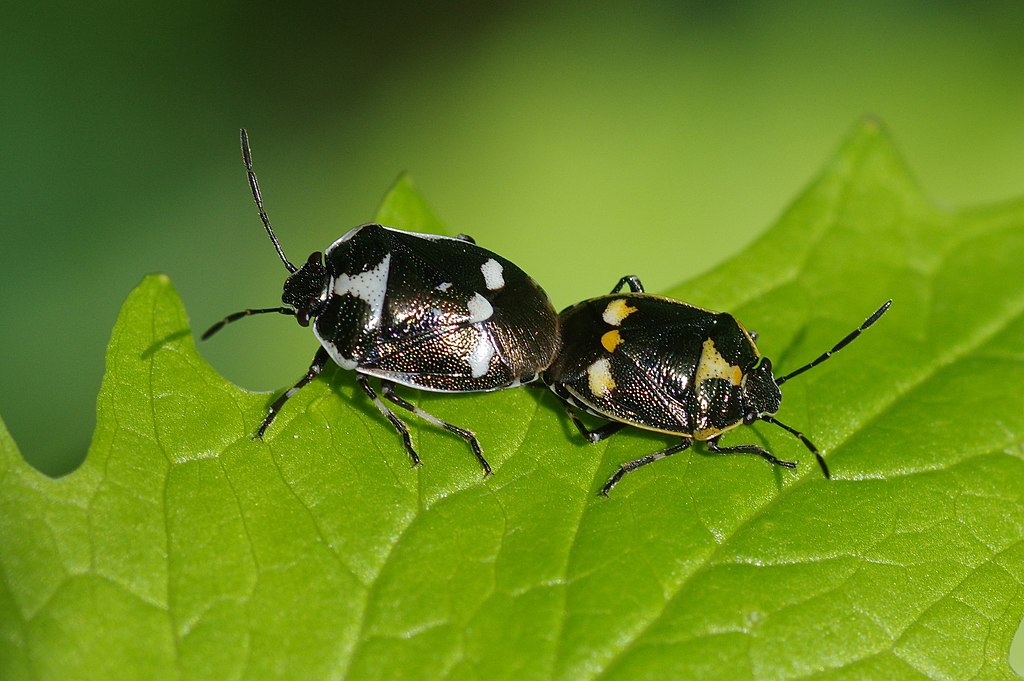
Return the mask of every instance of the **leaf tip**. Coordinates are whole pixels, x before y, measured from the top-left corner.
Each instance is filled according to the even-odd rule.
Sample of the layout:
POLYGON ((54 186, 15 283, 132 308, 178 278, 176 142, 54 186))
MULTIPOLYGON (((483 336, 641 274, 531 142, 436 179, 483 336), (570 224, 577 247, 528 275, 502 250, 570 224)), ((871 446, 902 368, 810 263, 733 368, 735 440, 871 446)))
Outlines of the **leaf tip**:
POLYGON ((854 147, 878 145, 892 149, 895 154, 896 145, 893 137, 883 120, 875 114, 866 114, 858 120, 842 145, 843 150, 854 147))
POLYGON ((838 180, 844 183, 855 182, 866 188, 883 189, 892 196, 904 201, 911 201, 923 206, 928 202, 895 139, 882 119, 874 115, 866 115, 857 121, 841 144, 836 154, 816 182, 838 180))
POLYGON ((426 201, 408 172, 402 172, 392 184, 381 203, 374 220, 386 226, 423 233, 448 234, 443 224, 426 201))

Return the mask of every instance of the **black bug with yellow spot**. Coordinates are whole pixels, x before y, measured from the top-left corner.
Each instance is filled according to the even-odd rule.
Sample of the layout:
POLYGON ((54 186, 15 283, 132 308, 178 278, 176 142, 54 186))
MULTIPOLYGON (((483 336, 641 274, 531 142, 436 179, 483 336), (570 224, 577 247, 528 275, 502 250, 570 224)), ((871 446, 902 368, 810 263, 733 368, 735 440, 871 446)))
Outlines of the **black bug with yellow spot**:
POLYGON ((719 446, 719 439, 725 431, 760 420, 776 424, 800 439, 815 456, 826 478, 831 474, 817 447, 801 432, 773 418, 781 403, 781 384, 824 361, 877 321, 889 308, 891 300, 882 305, 863 324, 815 360, 778 379, 772 373, 772 362, 758 351, 754 337, 731 314, 715 312, 661 296, 646 294, 637 276, 623 277, 609 295, 590 299, 570 307, 560 313, 561 351, 542 377, 550 389, 566 403, 570 419, 589 442, 596 443, 616 433, 627 425, 683 437, 680 443, 623 464, 600 491, 605 495, 630 471, 690 447, 695 440, 705 441, 709 451, 716 454, 751 453, 779 466, 794 468, 796 463, 779 459, 758 445, 719 446), (591 431, 582 423, 574 407, 612 422, 591 431), (630 293, 620 292, 628 285, 630 293))

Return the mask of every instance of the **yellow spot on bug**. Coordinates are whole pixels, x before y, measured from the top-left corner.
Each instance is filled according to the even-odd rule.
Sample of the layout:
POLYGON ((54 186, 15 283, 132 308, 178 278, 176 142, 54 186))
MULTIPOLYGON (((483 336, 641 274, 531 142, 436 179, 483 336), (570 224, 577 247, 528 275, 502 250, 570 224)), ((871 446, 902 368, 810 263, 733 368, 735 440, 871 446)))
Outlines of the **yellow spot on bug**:
POLYGON ((619 331, 617 329, 609 331, 602 335, 601 340, 602 346, 609 352, 614 352, 615 348, 623 342, 619 331))
POLYGON ((626 299, 622 298, 618 298, 609 302, 602 314, 602 319, 608 324, 612 326, 619 326, 624 319, 638 309, 629 305, 626 299))
POLYGON ((705 429, 701 429, 694 432, 693 437, 696 440, 701 441, 705 441, 721 434, 723 431, 716 428, 709 428, 705 429))
POLYGON ((702 353, 700 358, 696 375, 696 385, 699 386, 703 381, 714 378, 723 379, 736 386, 740 385, 743 376, 741 367, 729 363, 719 352, 712 339, 706 339, 702 345, 702 353))
POLYGON ((588 386, 592 394, 596 397, 604 397, 613 390, 617 385, 611 375, 610 366, 610 360, 607 358, 603 358, 594 362, 587 368, 588 386))

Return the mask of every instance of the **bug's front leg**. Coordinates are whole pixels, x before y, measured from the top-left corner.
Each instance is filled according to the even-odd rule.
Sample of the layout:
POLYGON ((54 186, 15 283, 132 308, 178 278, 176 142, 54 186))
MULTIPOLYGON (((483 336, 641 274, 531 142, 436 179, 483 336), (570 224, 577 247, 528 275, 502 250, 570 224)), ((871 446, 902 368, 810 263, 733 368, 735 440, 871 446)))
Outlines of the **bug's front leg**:
POLYGON ((296 393, 312 381, 316 376, 320 374, 329 359, 329 355, 325 349, 321 348, 316 354, 306 374, 293 386, 272 403, 266 415, 254 436, 258 439, 262 439, 266 431, 286 402, 296 393))
POLYGON ((716 454, 751 454, 759 456, 772 464, 792 469, 797 467, 796 462, 786 461, 779 459, 765 449, 757 445, 751 444, 747 444, 724 447, 719 446, 718 441, 721 436, 710 439, 706 441, 706 445, 709 451, 716 454))

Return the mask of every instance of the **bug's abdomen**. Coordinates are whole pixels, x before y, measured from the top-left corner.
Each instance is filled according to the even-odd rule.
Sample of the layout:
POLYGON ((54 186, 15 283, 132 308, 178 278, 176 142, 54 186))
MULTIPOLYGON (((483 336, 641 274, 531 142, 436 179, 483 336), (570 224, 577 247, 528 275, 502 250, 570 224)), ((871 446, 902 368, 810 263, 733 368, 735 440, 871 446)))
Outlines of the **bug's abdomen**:
POLYGON ((401 318, 397 311, 390 332, 381 334, 367 347, 358 370, 409 385, 436 391, 482 391, 502 389, 533 378, 553 360, 557 346, 556 317, 545 295, 531 281, 525 280, 508 285, 510 290, 494 296, 480 294, 468 307, 458 292, 418 314, 401 318), (528 319, 544 323, 525 323, 528 319))
MULTIPOLYGON (((579 304, 563 311, 560 316, 562 348, 554 363, 544 374, 545 381, 559 396, 572 396, 572 402, 598 415, 647 429, 688 435, 693 431, 694 396, 692 388, 692 367, 659 363, 657 353, 663 342, 657 325, 633 323, 646 313, 645 299, 634 296, 607 296, 579 304)), ((688 333, 677 338, 675 348, 688 344, 688 333)))

